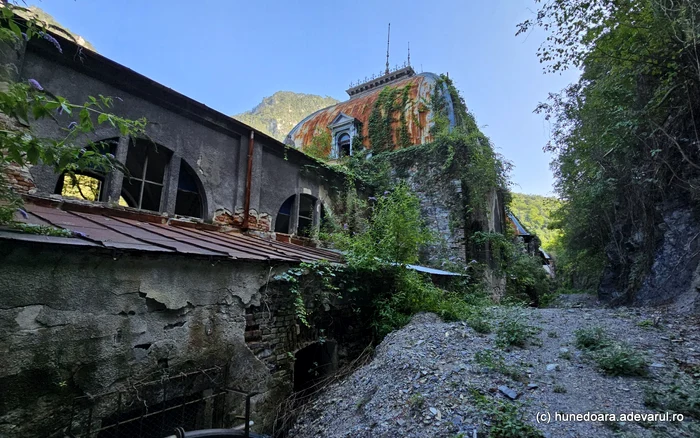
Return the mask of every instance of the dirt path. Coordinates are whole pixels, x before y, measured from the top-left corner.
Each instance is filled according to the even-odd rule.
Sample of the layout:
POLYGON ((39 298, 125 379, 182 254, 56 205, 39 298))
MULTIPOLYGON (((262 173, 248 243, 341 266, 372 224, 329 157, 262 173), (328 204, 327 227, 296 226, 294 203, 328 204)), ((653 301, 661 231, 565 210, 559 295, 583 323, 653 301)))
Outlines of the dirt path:
MULTIPOLYGON (((555 415, 592 413, 619 414, 665 412, 669 404, 677 410, 700 409, 700 329, 697 318, 676 316, 645 309, 574 308, 491 310, 493 324, 517 318, 540 331, 530 336, 525 347, 498 348, 496 333, 480 335, 463 323, 443 323, 433 315, 417 315, 408 326, 389 335, 378 348, 374 360, 341 382, 331 386, 310 405, 292 430, 291 437, 459 437, 486 436, 490 430, 491 436, 602 437, 700 437, 700 423, 687 414, 683 422, 639 421, 564 421, 555 415), (599 326, 610 340, 626 344, 646 358, 645 377, 615 377, 604 374, 590 353, 575 346, 575 331, 599 326), (648 389, 669 393, 670 385, 681 382, 683 390, 664 401, 666 406, 644 406, 648 389), (536 422, 537 414, 549 414, 549 422, 536 422), (509 389, 518 395, 514 401, 505 396, 509 389), (690 391, 692 399, 685 399, 685 391, 690 391)), ((593 304, 588 297, 567 297, 562 304, 577 306, 593 304)))

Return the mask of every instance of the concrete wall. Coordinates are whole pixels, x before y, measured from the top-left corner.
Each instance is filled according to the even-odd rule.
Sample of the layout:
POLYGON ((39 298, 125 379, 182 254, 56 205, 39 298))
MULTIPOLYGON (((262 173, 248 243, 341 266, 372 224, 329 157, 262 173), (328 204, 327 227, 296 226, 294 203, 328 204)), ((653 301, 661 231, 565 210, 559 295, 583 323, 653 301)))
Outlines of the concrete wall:
POLYGON ((238 386, 264 393, 271 390, 270 374, 265 364, 254 357, 244 342, 245 308, 260 303, 260 290, 267 280, 271 270, 269 266, 165 256, 121 255, 115 260, 111 254, 95 250, 65 250, 55 245, 22 245, 0 242, 0 259, 0 394, 0 436, 47 436, 65 426, 71 398, 86 394, 99 394, 126 385, 165 367, 177 372, 229 363, 231 376, 236 376, 238 386))
MULTIPOLYGON (((301 349, 322 339, 339 343, 341 362, 370 340, 369 324, 353 312, 363 302, 330 302, 317 295, 318 288, 310 286, 304 289, 311 327, 303 326, 296 317, 292 294, 285 283, 269 281, 289 266, 137 253, 114 253, 101 249, 76 249, 55 244, 0 241, 0 418, 0 437, 60 436, 75 415, 86 416, 86 411, 71 414, 71 406, 78 397, 128 390, 135 383, 163 373, 173 376, 215 366, 223 367, 228 376, 228 386, 260 393, 252 399, 254 430, 270 432, 275 419, 277 407, 291 392, 294 382, 294 355, 301 349)), ((102 419, 129 410, 116 404, 116 397, 101 403, 96 397, 93 430, 103 426, 102 419)), ((242 414, 242 398, 231 398, 228 415, 242 414)), ((203 390, 199 387, 171 394, 166 399, 203 390)), ((158 397, 162 394, 141 394, 142 397, 158 397)))

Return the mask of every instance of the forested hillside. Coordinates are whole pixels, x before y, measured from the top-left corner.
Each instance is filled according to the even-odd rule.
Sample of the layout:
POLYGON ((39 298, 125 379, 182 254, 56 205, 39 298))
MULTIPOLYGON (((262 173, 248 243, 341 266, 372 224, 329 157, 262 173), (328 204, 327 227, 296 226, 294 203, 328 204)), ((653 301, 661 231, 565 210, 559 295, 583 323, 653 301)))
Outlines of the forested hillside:
POLYGON ((560 207, 561 203, 557 198, 543 196, 513 193, 510 208, 511 211, 530 232, 535 234, 540 238, 543 249, 551 249, 555 237, 559 234, 559 230, 550 229, 549 226, 552 222, 553 212, 560 207))
POLYGON ((287 134, 303 119, 310 114, 318 110, 339 103, 336 99, 309 94, 297 93, 286 91, 278 91, 269 97, 265 97, 260 104, 251 110, 234 116, 233 117, 283 142, 287 134))
POLYGON ((698 283, 693 273, 698 266, 700 224, 696 213, 700 196, 700 40, 700 4, 695 0, 637 0, 621 1, 599 0, 538 0, 539 10, 532 20, 521 23, 519 33, 527 33, 536 25, 550 33, 537 53, 547 72, 555 73, 570 68, 581 69, 581 79, 542 103, 538 109, 554 122, 551 142, 546 149, 554 154, 555 187, 560 198, 568 200, 557 220, 563 231, 562 247, 565 251, 566 266, 572 269, 570 279, 585 278, 588 285, 597 285, 600 298, 616 302, 661 303, 686 295, 686 308, 698 297, 693 285, 698 283))

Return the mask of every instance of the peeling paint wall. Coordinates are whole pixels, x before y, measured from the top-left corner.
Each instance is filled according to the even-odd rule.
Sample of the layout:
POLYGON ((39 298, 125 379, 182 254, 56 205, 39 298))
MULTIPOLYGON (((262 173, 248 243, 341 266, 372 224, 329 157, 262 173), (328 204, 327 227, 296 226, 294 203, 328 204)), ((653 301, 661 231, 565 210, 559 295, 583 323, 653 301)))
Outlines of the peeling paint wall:
MULTIPOLYGON (((172 376, 218 366, 225 369, 230 386, 260 394, 252 398, 252 417, 259 432, 270 432, 275 419, 277 407, 291 392, 295 376, 293 356, 299 349, 321 340, 338 341, 341 361, 351 357, 357 346, 363 348, 371 337, 370 324, 353 311, 370 301, 347 297, 347 301, 329 302, 317 296, 320 288, 310 287, 304 294, 312 327, 304 327, 296 318, 294 299, 286 283, 269 281, 290 266, 282 264, 223 261, 180 256, 116 253, 102 249, 75 249, 54 244, 4 241, 0 242, 0 430, 1 437, 60 436, 71 421, 71 406, 76 397, 133 389, 133 384, 166 373, 172 376)), ((100 421, 127 409, 119 409, 115 399, 100 405, 93 418, 94 428, 105 426, 100 421)), ((243 399, 231 395, 229 415, 242 414, 243 399)))
POLYGON ((227 364, 234 386, 263 393, 258 399, 275 399, 277 391, 285 392, 290 383, 273 378, 266 364, 255 357, 245 343, 246 307, 260 306, 261 290, 271 274, 282 268, 258 264, 223 262, 168 256, 118 255, 92 250, 68 250, 52 245, 21 245, 1 242, 0 250, 0 380, 0 436, 50 436, 59 432, 68 424, 71 401, 78 396, 103 393, 120 388, 165 368, 176 372, 227 364))

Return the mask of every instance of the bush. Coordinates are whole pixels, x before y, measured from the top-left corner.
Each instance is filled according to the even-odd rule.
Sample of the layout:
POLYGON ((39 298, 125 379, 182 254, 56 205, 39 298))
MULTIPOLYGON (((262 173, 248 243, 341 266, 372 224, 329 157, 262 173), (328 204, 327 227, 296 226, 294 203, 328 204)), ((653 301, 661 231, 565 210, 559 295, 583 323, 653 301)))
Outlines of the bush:
POLYGON ((492 412, 492 422, 488 437, 494 438, 543 438, 544 436, 541 432, 528 423, 523 413, 518 410, 518 406, 514 404, 510 404, 500 403, 492 412))
POLYGON ((524 347, 530 339, 532 337, 539 333, 539 329, 536 328, 527 324, 522 321, 523 315, 507 315, 500 324, 496 332, 496 345, 502 348, 513 346, 524 347))
POLYGON ((645 396, 645 405, 651 408, 655 408, 661 411, 672 411, 693 417, 700 420, 700 385, 690 377, 680 373, 670 385, 661 386, 655 385, 647 389, 645 396))
POLYGON ((394 290, 377 299, 376 305, 378 312, 374 322, 378 335, 381 339, 388 333, 405 325, 409 322, 412 315, 421 312, 428 312, 436 314, 445 321, 454 321, 465 320, 482 330, 488 330, 488 323, 484 320, 478 308, 470 304, 457 292, 446 291, 435 286, 422 274, 413 270, 409 270, 402 266, 397 266, 390 269, 391 273, 394 277, 394 290))
POLYGON ((604 348, 596 353, 595 360, 600 368, 606 374, 614 376, 643 376, 647 374, 647 363, 644 357, 636 351, 630 346, 622 344, 618 344, 604 348))
POLYGON ((594 327, 575 331, 575 338, 576 336, 575 344, 579 349, 590 350, 598 350, 609 346, 611 343, 604 331, 601 327, 594 327))

